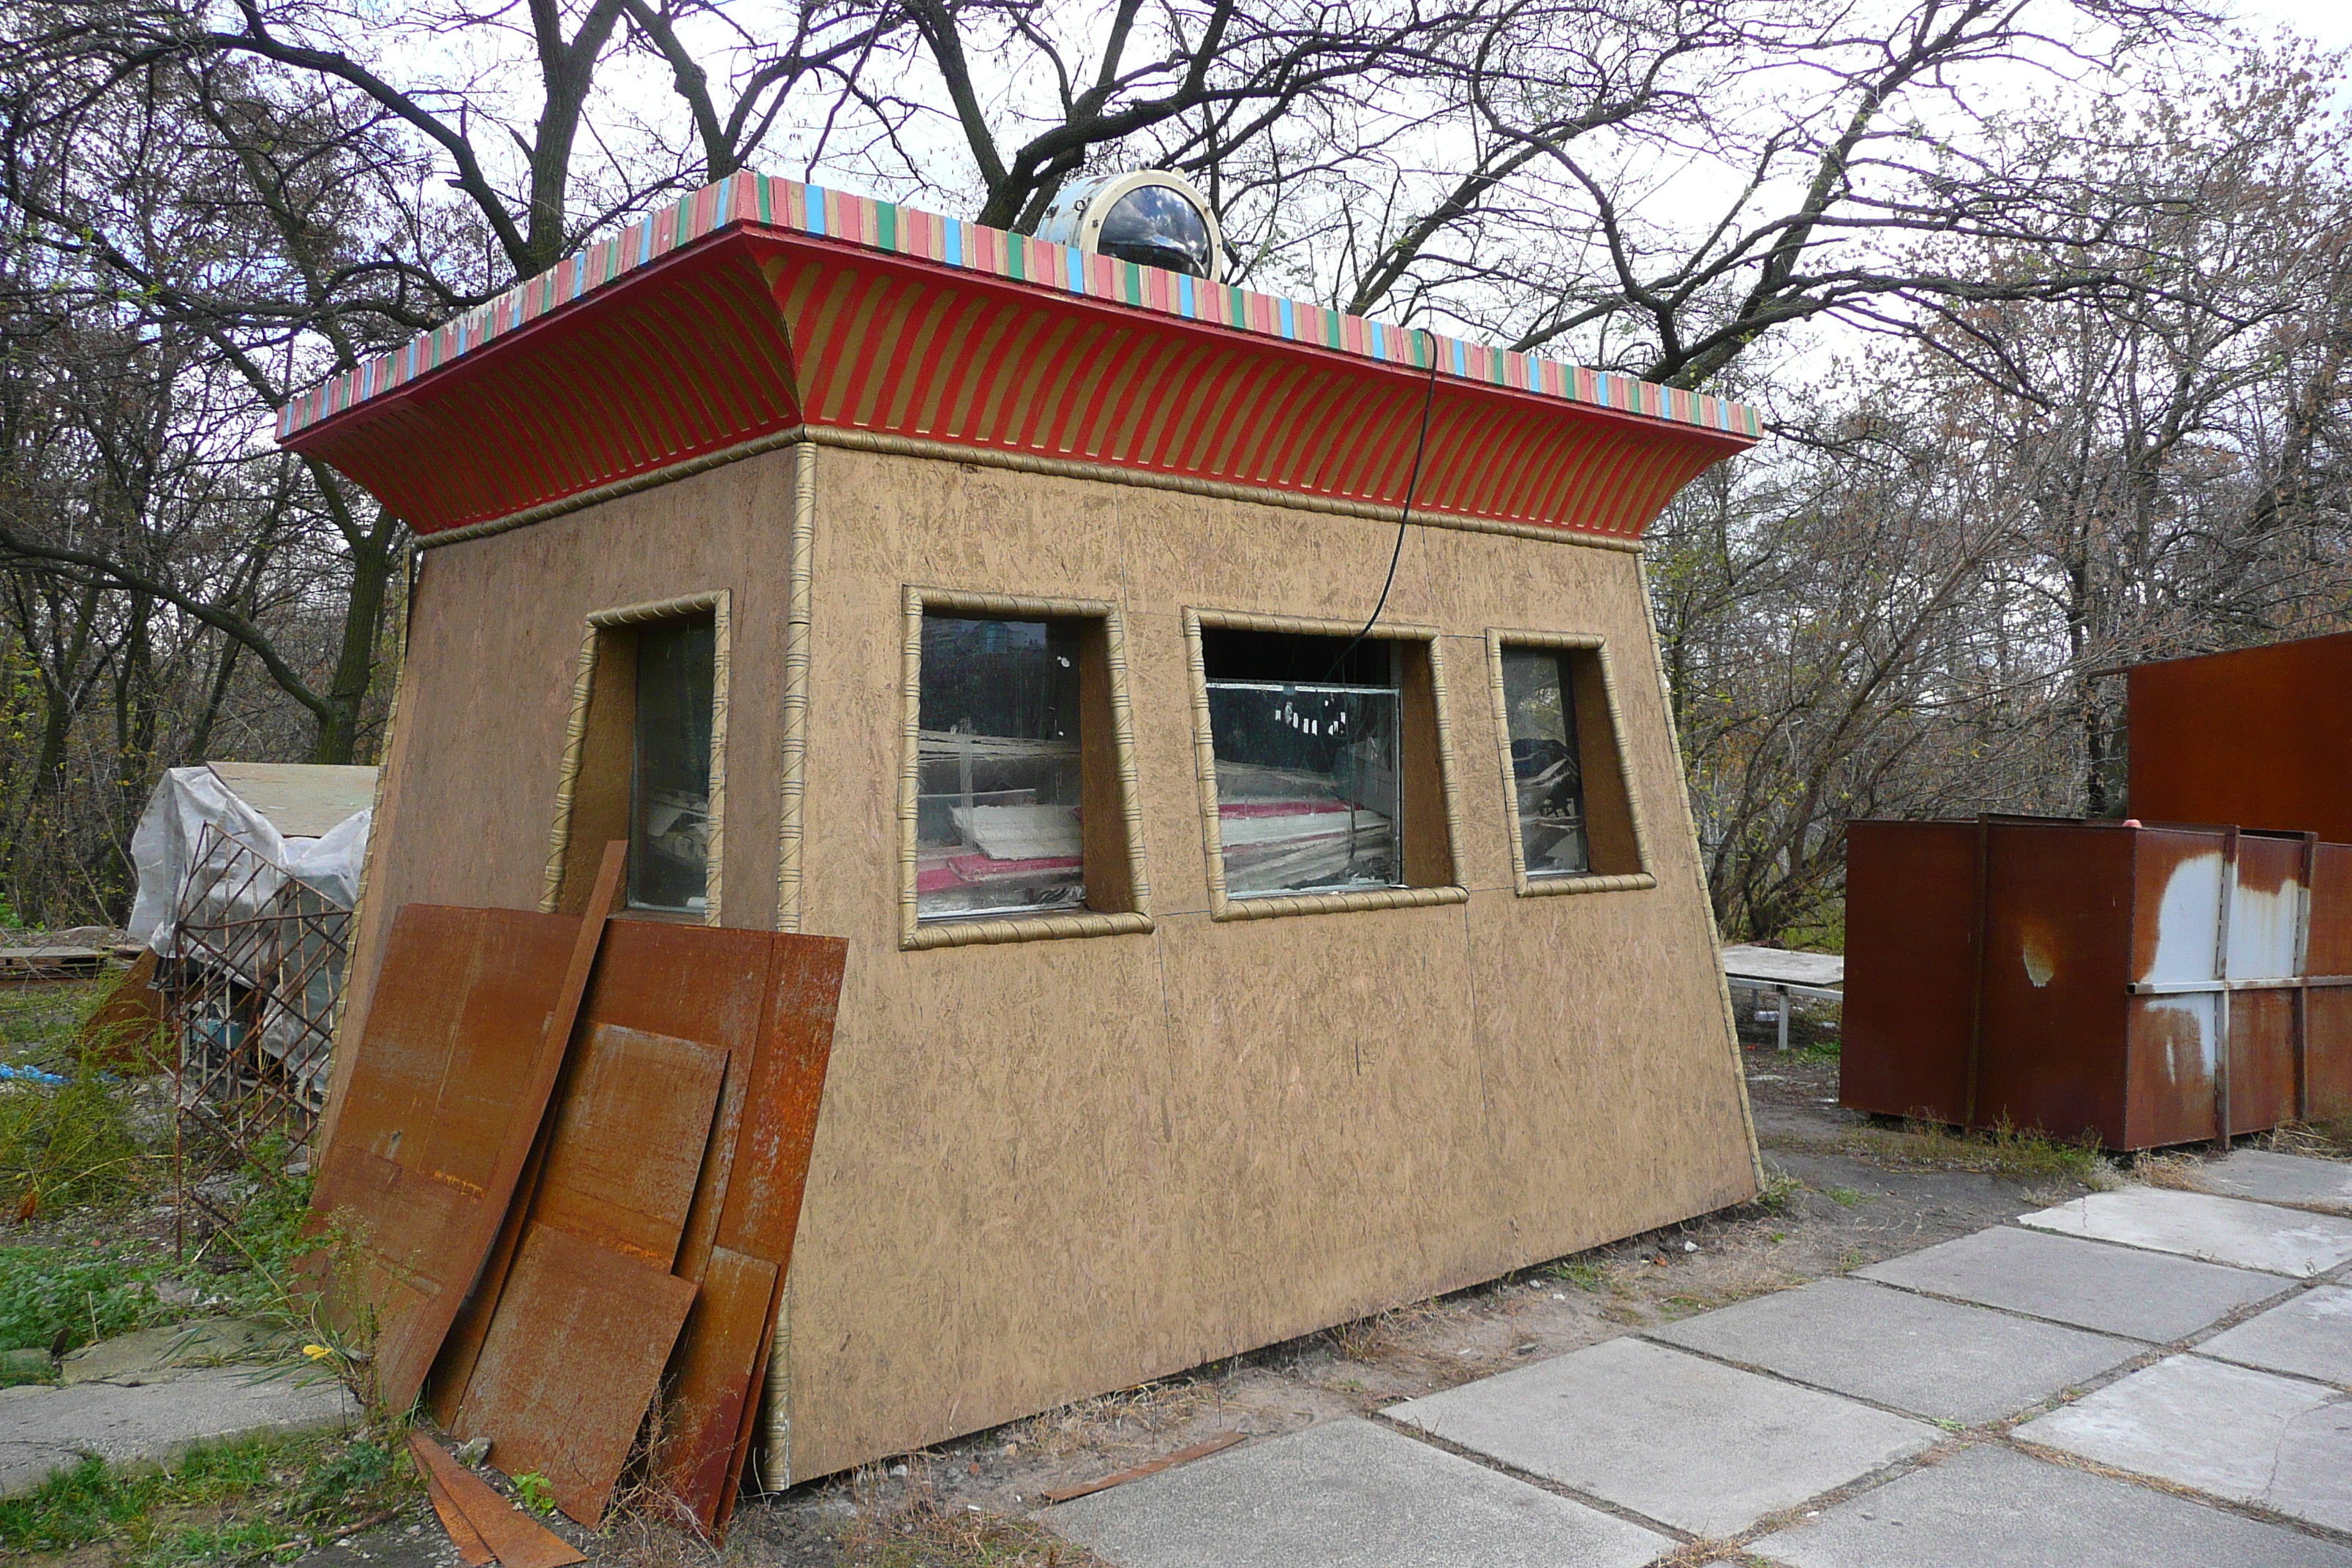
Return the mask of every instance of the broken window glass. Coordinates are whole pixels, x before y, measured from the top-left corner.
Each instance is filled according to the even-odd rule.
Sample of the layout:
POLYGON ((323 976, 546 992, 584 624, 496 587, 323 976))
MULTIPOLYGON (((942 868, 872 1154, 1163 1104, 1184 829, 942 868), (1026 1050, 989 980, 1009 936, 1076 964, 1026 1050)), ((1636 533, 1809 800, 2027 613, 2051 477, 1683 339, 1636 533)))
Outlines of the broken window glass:
POLYGON ((1587 873, 1591 868, 1584 789, 1568 651, 1557 649, 1505 648, 1501 657, 1517 819, 1527 874, 1531 878, 1587 873))
POLYGON ((1392 645, 1339 637, 1234 632, 1203 628, 1203 650, 1226 893, 1232 899, 1289 893, 1401 887, 1400 692, 1392 645))
POLYGON ((965 618, 927 613, 922 628, 918 757, 917 900, 920 919, 956 919, 1080 907, 1085 900, 1080 812, 1082 798, 1079 668, 1083 628, 1077 623, 965 618))
POLYGON ((628 901, 631 907, 700 914, 707 907, 714 697, 715 623, 708 620, 646 626, 637 630, 628 901))

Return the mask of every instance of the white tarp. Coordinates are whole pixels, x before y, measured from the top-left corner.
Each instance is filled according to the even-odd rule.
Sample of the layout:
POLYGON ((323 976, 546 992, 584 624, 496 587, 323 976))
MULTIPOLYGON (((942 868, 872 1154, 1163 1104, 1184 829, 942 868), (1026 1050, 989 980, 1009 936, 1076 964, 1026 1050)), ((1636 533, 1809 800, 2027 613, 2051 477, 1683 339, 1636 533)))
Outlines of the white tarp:
POLYGON ((285 881, 276 867, 346 909, 354 905, 371 814, 360 809, 318 837, 285 837, 258 811, 229 789, 210 767, 200 765, 167 770, 132 836, 131 852, 138 877, 138 890, 128 930, 131 941, 146 943, 163 958, 176 956, 175 902, 206 824, 236 839, 273 866, 247 889, 257 902, 276 893, 285 881))

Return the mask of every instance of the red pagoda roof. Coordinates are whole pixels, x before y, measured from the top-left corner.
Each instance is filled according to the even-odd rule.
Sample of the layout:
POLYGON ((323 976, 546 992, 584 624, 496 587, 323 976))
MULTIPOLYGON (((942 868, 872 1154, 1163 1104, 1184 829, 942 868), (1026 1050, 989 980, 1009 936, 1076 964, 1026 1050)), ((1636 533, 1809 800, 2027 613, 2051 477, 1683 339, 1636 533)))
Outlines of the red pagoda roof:
POLYGON ((426 534, 502 518, 806 426, 1087 463, 1383 507, 1403 501, 1433 353, 1437 385, 1415 511, 1635 539, 1681 485, 1761 433, 1748 406, 1281 300, 855 195, 744 173, 693 194, 452 321, 296 399, 280 414, 280 444, 331 463, 426 534))

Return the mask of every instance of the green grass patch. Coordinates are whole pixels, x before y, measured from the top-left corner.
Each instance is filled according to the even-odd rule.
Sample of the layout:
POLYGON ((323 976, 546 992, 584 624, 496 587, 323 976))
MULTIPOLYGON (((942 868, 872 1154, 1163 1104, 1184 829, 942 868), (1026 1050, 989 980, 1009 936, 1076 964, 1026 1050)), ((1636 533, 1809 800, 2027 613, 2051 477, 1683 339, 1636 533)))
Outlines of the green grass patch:
POLYGON ((0 1351, 35 1348, 68 1350, 161 1321, 170 1311, 154 1290, 163 1272, 163 1264, 114 1250, 26 1246, 0 1248, 0 1351))
POLYGON ((412 1467, 391 1436, 313 1434, 198 1448, 167 1469, 132 1470, 89 1458, 25 1497, 0 1501, 0 1552, 57 1552, 108 1542, 121 1546, 120 1560, 146 1568, 287 1559, 304 1552, 340 1528, 398 1506, 418 1488, 412 1467))

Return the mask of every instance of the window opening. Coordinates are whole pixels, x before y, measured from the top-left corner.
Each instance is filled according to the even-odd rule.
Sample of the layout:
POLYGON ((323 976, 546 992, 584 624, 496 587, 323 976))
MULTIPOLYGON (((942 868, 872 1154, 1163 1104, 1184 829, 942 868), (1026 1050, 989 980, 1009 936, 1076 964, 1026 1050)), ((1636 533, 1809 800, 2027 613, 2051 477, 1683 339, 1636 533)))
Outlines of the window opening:
POLYGON ((1226 894, 1230 898, 1402 887, 1401 689, 1393 644, 1338 637, 1268 633, 1203 627, 1202 637, 1226 894))
POLYGON ((634 908, 702 914, 708 907, 714 694, 715 626, 711 620, 647 625, 636 629, 628 903, 634 908))
POLYGON ((1501 659, 1517 822, 1528 876, 1584 875, 1591 869, 1584 779, 1568 654, 1559 649, 1505 648, 1501 659))
POLYGON ((1080 907, 1085 903, 1080 665, 1084 628, 1075 622, 973 618, 926 612, 922 625, 916 814, 918 916, 922 919, 960 919, 1080 907))

